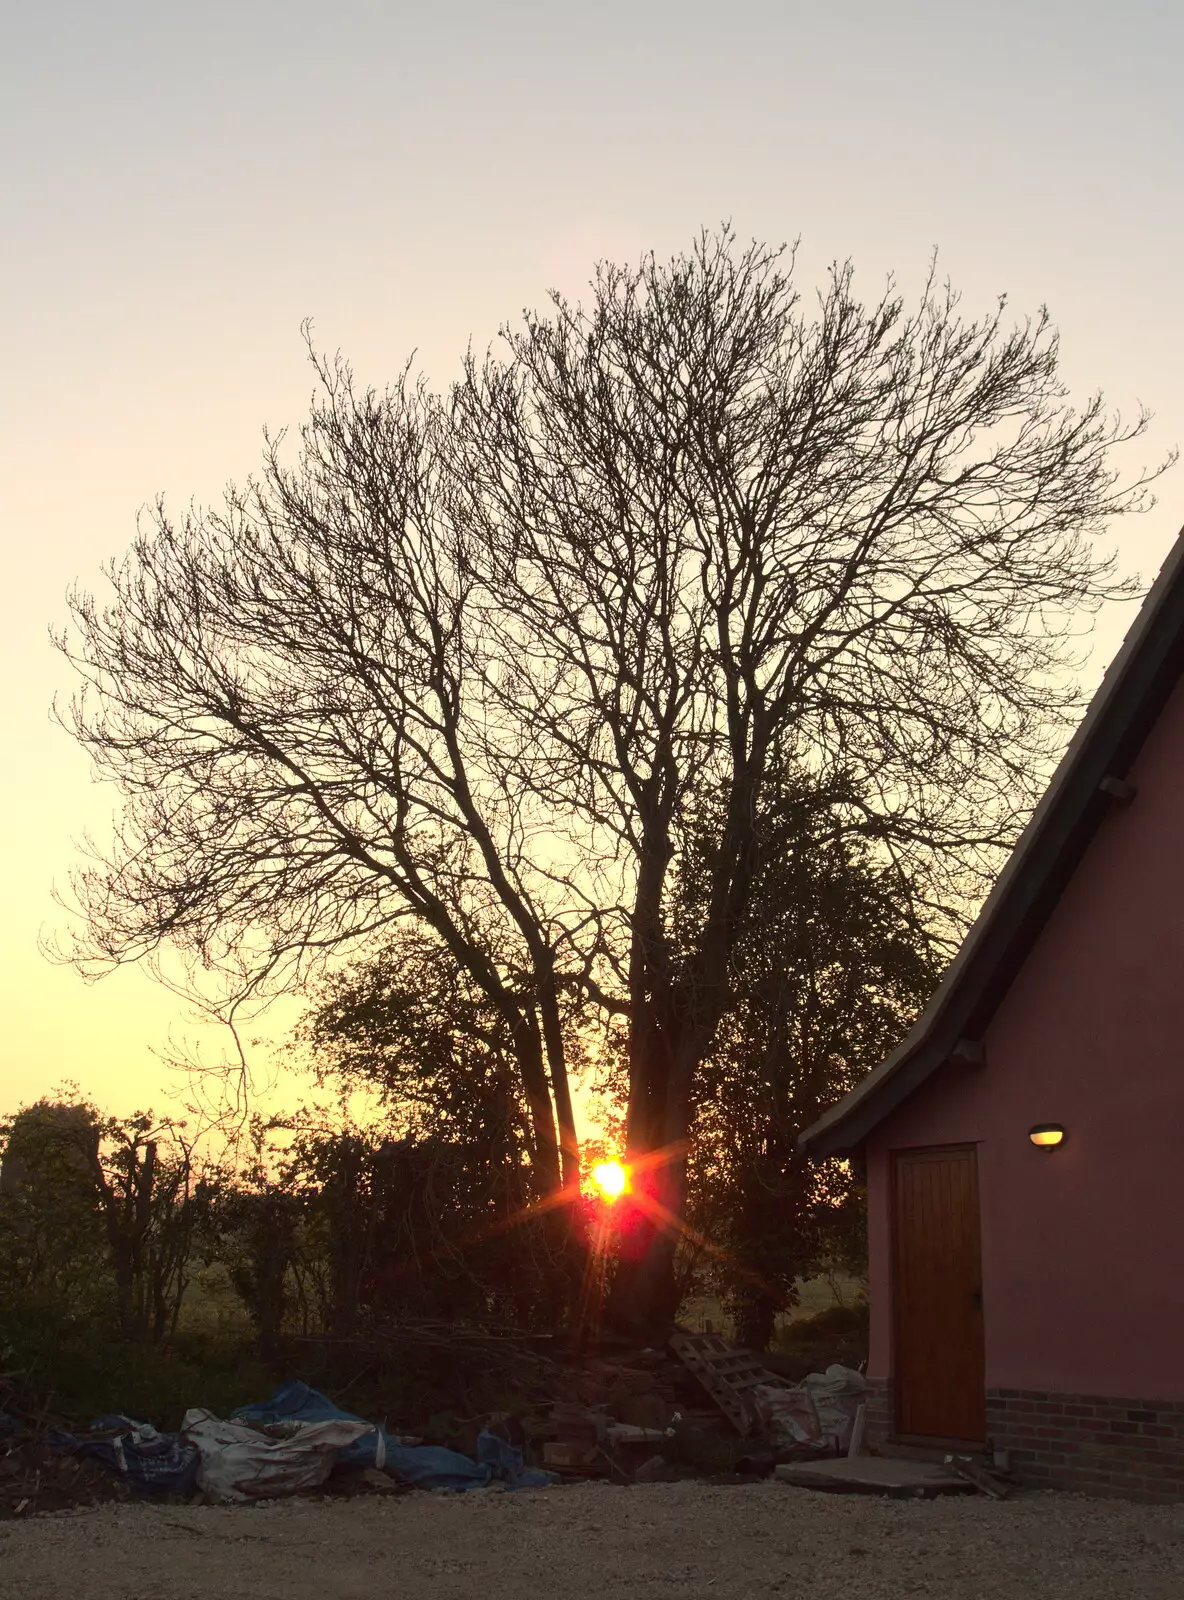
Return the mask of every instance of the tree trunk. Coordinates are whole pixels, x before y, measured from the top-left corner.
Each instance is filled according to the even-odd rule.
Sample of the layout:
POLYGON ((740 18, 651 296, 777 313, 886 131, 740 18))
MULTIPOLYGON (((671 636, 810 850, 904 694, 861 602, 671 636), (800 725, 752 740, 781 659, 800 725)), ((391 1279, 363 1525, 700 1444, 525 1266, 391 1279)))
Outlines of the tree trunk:
POLYGON ((539 1032, 532 1019, 520 1012, 510 1018, 515 1055, 519 1066, 529 1115, 534 1147, 532 1154, 542 1194, 552 1195, 561 1188, 560 1150, 555 1116, 539 1032))
POLYGON ((112 1264, 116 1287, 119 1328, 122 1338, 132 1342, 139 1337, 141 1331, 136 1304, 136 1270, 131 1242, 125 1238, 112 1238, 112 1264))
POLYGON ((745 1294, 736 1316, 736 1342, 744 1348, 757 1351, 767 1350, 775 1332, 777 1314, 780 1308, 778 1297, 753 1285, 745 1294))
POLYGON ((552 970, 547 973, 541 986, 540 1005, 548 1070, 558 1132, 562 1187, 574 1196, 578 1195, 581 1172, 579 1143, 570 1089, 558 999, 555 987, 554 974, 552 970))
POLYGON ((687 1156, 692 1110, 690 1090, 694 1048, 691 1040, 675 1024, 661 1027, 651 1012, 642 1017, 631 1041, 631 1088, 627 1127, 627 1159, 633 1171, 633 1205, 630 1227, 622 1240, 621 1259, 609 1303, 609 1321, 655 1337, 663 1336, 677 1314, 681 1293, 674 1264, 683 1230, 687 1184, 687 1156))

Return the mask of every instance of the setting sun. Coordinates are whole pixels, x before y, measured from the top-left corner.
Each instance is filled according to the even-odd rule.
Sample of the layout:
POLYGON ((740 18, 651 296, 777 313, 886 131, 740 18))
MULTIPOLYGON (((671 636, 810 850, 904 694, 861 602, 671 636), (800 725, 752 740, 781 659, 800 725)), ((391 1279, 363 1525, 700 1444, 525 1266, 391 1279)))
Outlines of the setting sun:
POLYGON ((601 1197, 609 1203, 614 1202, 624 1194, 628 1186, 628 1169, 618 1161, 607 1161, 599 1163, 593 1167, 591 1174, 592 1181, 601 1197))

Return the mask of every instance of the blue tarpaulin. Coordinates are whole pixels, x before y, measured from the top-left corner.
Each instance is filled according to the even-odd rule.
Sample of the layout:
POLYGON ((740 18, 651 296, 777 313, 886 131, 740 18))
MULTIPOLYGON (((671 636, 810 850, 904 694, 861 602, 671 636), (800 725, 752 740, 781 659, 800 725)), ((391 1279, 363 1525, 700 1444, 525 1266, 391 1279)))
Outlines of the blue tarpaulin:
POLYGON ((196 1445, 179 1433, 159 1433, 153 1426, 119 1415, 98 1417, 91 1424, 95 1431, 117 1431, 112 1438, 78 1443, 68 1435, 54 1435, 53 1447, 62 1448, 64 1440, 76 1446, 80 1454, 92 1457, 126 1479, 133 1492, 142 1496, 171 1495, 190 1496, 196 1487, 199 1457, 196 1445))
POLYGON ((483 1431, 477 1436, 477 1463, 491 1466, 495 1479, 505 1482, 509 1488, 543 1487, 558 1482, 559 1474, 542 1469, 525 1467, 522 1451, 490 1431, 483 1431))
MULTIPOLYGON (((339 1451, 338 1462, 351 1467, 376 1467, 401 1480, 422 1488, 461 1491, 486 1486, 495 1480, 510 1488, 541 1487, 557 1482, 557 1475, 543 1470, 524 1467, 522 1452, 491 1433, 483 1432, 478 1438, 477 1461, 444 1447, 406 1445, 377 1424, 369 1431, 339 1451)), ((285 1421, 318 1422, 333 1419, 361 1421, 298 1379, 282 1383, 270 1400, 238 1408, 234 1416, 248 1421, 270 1423, 285 1421)))

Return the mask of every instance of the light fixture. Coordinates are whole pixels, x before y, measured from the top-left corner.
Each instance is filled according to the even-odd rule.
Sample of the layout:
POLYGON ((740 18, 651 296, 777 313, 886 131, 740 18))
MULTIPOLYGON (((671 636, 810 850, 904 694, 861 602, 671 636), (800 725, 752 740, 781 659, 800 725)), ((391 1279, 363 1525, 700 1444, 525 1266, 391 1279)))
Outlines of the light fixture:
POLYGON ((1054 1123, 1042 1123, 1031 1126, 1028 1136, 1032 1144, 1038 1148, 1049 1149, 1057 1147, 1065 1140, 1065 1130, 1062 1125, 1054 1123))

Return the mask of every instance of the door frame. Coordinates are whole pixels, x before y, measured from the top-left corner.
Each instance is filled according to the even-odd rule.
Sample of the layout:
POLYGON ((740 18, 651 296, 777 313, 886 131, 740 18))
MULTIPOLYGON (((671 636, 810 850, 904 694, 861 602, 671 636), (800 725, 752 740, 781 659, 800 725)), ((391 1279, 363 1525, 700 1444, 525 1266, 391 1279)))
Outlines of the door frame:
POLYGON ((895 1148, 888 1151, 889 1207, 889 1279, 891 1302, 892 1439, 908 1444, 981 1450, 986 1440, 985 1324, 982 1302, 982 1225, 981 1186, 979 1180, 979 1149, 982 1141, 964 1140, 895 1148), (977 1228, 980 1286, 979 1338, 983 1381, 983 1436, 965 1439, 954 1436, 905 1433, 900 1426, 902 1392, 899 1377, 901 1310, 897 1271, 899 1241, 897 1164, 900 1157, 969 1153, 973 1159, 974 1187, 974 1208, 977 1228))

